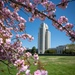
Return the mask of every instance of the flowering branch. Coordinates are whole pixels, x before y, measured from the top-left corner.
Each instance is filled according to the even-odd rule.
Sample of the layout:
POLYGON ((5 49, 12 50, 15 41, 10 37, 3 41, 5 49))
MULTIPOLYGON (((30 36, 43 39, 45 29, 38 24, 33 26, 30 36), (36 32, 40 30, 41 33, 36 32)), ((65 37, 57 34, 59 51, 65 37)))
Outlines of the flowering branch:
MULTIPOLYGON (((75 41, 75 32, 73 31, 69 31, 66 27, 62 27, 64 26, 58 22, 54 17, 50 16, 49 16, 45 13, 40 11, 36 8, 33 8, 34 10, 34 14, 37 13, 41 14, 42 16, 46 17, 51 20, 57 24, 58 24, 58 28, 57 26, 58 30, 61 26, 63 31, 64 29, 69 36, 70 36, 72 41, 75 41)), ((21 3, 14 0, 8 0, 19 5, 23 7, 29 9, 27 10, 31 10, 33 9, 31 7, 21 3)), ((63 6, 61 5, 66 4, 67 6, 67 3, 74 1, 75 1, 75 0, 65 0, 65 1, 58 4, 55 6, 63 6)), ((31 12, 32 14, 32 11, 31 12)))
POLYGON ((63 4, 75 1, 75 0, 67 0, 64 2, 62 2, 56 5, 57 6, 63 5, 63 4))

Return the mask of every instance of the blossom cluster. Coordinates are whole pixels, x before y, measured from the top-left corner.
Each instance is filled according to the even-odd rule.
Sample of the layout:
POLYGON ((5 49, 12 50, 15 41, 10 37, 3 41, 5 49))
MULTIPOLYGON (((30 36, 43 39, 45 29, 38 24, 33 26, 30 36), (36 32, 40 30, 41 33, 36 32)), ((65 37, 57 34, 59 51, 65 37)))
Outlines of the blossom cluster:
POLYGON ((18 75, 22 72, 25 72, 26 75, 30 75, 30 70, 28 69, 29 65, 25 65, 25 61, 20 59, 19 59, 15 61, 14 66, 16 66, 19 71, 16 75, 18 75))
MULTIPOLYGON (((18 59, 14 62, 14 66, 16 66, 18 70, 17 74, 16 75, 22 74, 20 73, 22 72, 26 75, 31 75, 29 67, 30 67, 30 65, 29 60, 26 61, 27 58, 28 60, 31 56, 32 58, 32 54, 28 52, 26 53, 25 53, 24 57, 26 57, 26 59, 25 58, 23 59, 18 59), (28 62, 27 63, 27 61, 28 61, 28 62)), ((48 75, 48 71, 45 70, 41 68, 41 69, 36 70, 34 73, 34 75, 48 75)), ((34 60, 34 62, 37 61, 37 65, 40 65, 38 64, 39 60, 39 57, 37 53, 36 52, 33 56, 34 60)))
POLYGON ((44 70, 38 70, 34 72, 34 75, 48 75, 48 72, 44 70))
POLYGON ((61 16, 57 21, 57 23, 53 21, 53 27, 54 25, 57 29, 61 31, 65 31, 67 36, 71 36, 73 43, 75 40, 75 38, 74 40, 75 36, 75 31, 71 29, 74 27, 72 26, 74 25, 68 22, 68 18, 64 17, 66 16, 61 16), (68 32, 67 33, 67 31, 68 31, 68 32))

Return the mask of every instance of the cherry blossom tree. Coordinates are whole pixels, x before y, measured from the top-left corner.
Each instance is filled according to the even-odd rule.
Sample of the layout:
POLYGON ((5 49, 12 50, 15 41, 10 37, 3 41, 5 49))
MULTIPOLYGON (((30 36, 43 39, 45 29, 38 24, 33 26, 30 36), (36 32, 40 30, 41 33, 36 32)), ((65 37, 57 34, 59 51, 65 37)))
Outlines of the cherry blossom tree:
POLYGON ((59 20, 58 18, 57 20, 55 16, 56 8, 57 7, 64 9, 67 8, 69 2, 71 2, 75 1, 75 0, 61 0, 61 2, 57 4, 57 5, 52 2, 53 1, 47 0, 0 0, 0 62, 4 63, 5 64, 10 67, 9 64, 13 64, 18 70, 17 74, 15 75, 20 75, 22 71, 26 75, 31 75, 29 67, 30 67, 29 57, 30 58, 34 59, 34 65, 38 65, 40 67, 32 74, 35 75, 48 75, 48 73, 40 64, 40 63, 39 59, 38 54, 35 53, 32 57, 32 54, 28 52, 26 52, 26 48, 22 46, 22 43, 20 39, 25 39, 23 40, 28 39, 30 41, 34 39, 30 34, 28 34, 25 32, 26 28, 26 24, 27 20, 25 19, 21 16, 20 16, 18 12, 23 11, 28 13, 24 15, 30 14, 28 18, 30 22, 34 21, 37 17, 38 18, 41 20, 45 20, 47 18, 52 21, 53 26, 58 29, 58 30, 63 31, 68 35, 66 36, 69 36, 71 41, 74 42, 75 40, 75 31, 71 28, 73 28, 73 24, 68 22, 68 18, 64 16, 60 16, 59 20), (39 5, 41 5, 43 9, 44 10, 39 10, 39 5), (5 63, 5 61, 3 60, 7 60, 8 62, 9 63, 5 63))

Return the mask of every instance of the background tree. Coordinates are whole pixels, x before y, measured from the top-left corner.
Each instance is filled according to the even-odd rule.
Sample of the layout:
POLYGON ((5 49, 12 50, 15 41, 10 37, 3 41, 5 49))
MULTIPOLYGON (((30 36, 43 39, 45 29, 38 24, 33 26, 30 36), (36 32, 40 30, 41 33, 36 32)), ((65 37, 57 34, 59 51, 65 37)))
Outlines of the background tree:
POLYGON ((50 50, 46 50, 45 53, 52 54, 56 54, 56 50, 54 49, 48 49, 50 50))
POLYGON ((36 53, 36 47, 34 45, 31 50, 32 55, 33 54, 36 53))
POLYGON ((46 54, 50 53, 49 50, 46 50, 45 53, 48 53, 46 54))
POLYGON ((65 50, 63 50, 63 53, 66 54, 75 54, 75 44, 67 44, 65 50))

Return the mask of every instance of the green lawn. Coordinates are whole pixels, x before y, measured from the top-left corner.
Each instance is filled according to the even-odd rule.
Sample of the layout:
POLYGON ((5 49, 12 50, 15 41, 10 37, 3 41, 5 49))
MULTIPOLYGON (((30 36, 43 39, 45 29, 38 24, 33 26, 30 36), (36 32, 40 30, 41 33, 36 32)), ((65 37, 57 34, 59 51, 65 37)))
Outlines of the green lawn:
MULTIPOLYGON (((75 56, 40 56, 40 61, 41 59, 42 65, 43 63, 45 68, 48 72, 48 75, 75 75, 75 56)), ((7 68, 4 64, 0 63, 0 75, 10 75, 8 72, 7 68)), ((12 74, 15 75, 16 75, 16 71, 17 72, 15 68, 13 67, 14 68, 10 69, 12 74)), ((34 66, 32 64, 31 69, 32 74, 34 70, 35 72, 36 68, 37 67, 32 67, 34 66)))

